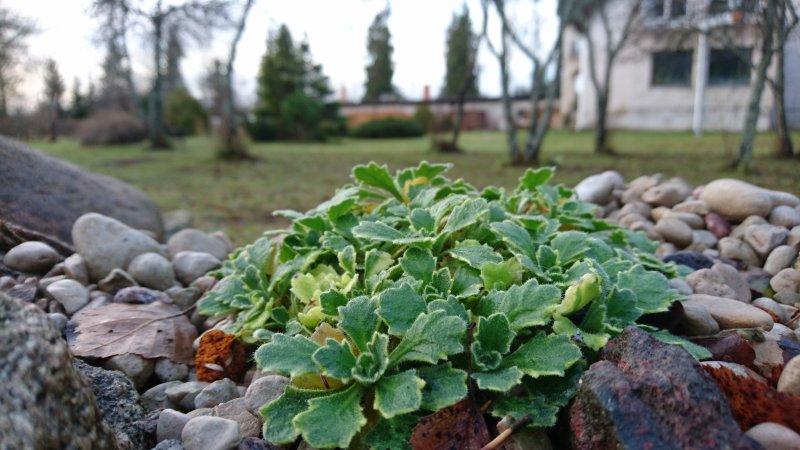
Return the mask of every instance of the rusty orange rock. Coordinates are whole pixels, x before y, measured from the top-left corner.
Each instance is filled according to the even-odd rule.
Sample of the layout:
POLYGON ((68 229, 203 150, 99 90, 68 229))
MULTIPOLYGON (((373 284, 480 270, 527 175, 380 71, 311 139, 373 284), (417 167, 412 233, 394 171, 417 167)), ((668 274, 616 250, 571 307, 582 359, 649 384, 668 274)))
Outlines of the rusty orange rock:
POLYGON ((202 335, 199 347, 195 355, 196 375, 198 381, 211 382, 227 378, 237 382, 242 382, 246 369, 247 355, 243 344, 234 335, 228 334, 220 330, 211 330, 202 335))

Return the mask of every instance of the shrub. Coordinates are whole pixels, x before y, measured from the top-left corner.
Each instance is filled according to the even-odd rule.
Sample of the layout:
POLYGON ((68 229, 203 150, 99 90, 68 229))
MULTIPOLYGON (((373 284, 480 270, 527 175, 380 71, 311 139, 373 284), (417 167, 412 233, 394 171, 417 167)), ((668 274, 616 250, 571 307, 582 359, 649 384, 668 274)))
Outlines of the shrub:
POLYGON ((171 134, 182 135, 180 136, 188 135, 203 134, 207 132, 209 128, 209 117, 207 112, 201 104, 184 88, 178 88, 169 94, 166 101, 165 116, 165 121, 170 130, 171 134))
POLYGON ((116 110, 107 110, 103 111, 99 111, 79 124, 76 131, 76 136, 84 146, 100 145, 133 143, 141 141, 146 138, 146 129, 143 123, 134 115, 127 112, 116 110))
POLYGON ((414 119, 409 119, 393 117, 387 117, 368 121, 354 128, 351 133, 353 137, 364 138, 405 138, 418 137, 424 135, 424 128, 414 119))

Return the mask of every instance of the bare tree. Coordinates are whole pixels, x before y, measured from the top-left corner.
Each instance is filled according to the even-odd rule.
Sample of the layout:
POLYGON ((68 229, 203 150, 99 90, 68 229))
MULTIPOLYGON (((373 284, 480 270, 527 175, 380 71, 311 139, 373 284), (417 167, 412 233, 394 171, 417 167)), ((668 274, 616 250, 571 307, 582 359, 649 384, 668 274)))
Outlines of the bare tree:
MULTIPOLYGON (((525 44, 511 25, 503 8, 498 5, 498 12, 510 38, 531 62, 533 66, 531 77, 531 113, 524 153, 525 161, 530 164, 539 164, 541 147, 552 117, 557 89, 557 83, 560 78, 560 60, 563 32, 566 22, 561 20, 555 42, 543 58, 539 53, 540 41, 537 37, 532 44, 525 44), (546 71, 555 65, 556 69, 556 74, 553 81, 546 83, 546 71), (543 97, 546 101, 544 109, 539 113, 539 103, 543 97)), ((540 23, 537 23, 533 35, 538 36, 540 23)), ((495 0, 496 7, 500 0, 495 0)))
POLYGON ((44 79, 46 100, 47 98, 49 141, 56 142, 58 135, 58 130, 57 126, 61 111, 61 99, 65 90, 65 84, 58 70, 58 66, 55 60, 49 58, 45 64, 45 75, 44 79))
POLYGON ((239 133, 238 121, 236 117, 235 98, 233 88, 233 67, 236 56, 237 47, 244 31, 248 15, 254 3, 254 0, 246 0, 241 16, 236 27, 236 32, 229 51, 225 72, 222 77, 216 77, 220 82, 224 83, 220 90, 221 96, 222 121, 220 129, 221 137, 221 146, 218 153, 218 158, 230 160, 250 160, 254 158, 248 153, 239 133))
POLYGON ((617 58, 621 51, 625 47, 634 31, 634 25, 641 9, 641 2, 637 0, 625 0, 621 2, 606 0, 601 0, 590 2, 583 0, 566 0, 575 3, 574 12, 569 18, 569 24, 575 27, 577 31, 583 35, 587 42, 589 63, 589 77, 596 93, 596 103, 597 115, 595 127, 595 133, 594 152, 602 154, 613 154, 608 142, 608 106, 611 93, 610 88, 612 71, 617 58), (602 38, 600 39, 592 33, 592 19, 598 16, 602 31, 602 38), (610 9, 616 4, 622 11, 621 17, 611 17, 610 9), (597 63, 599 54, 605 56, 601 64, 597 63), (621 23, 622 27, 612 26, 612 22, 621 23))
POLYGON ((213 30, 228 22, 228 12, 229 0, 191 0, 179 5, 164 5, 163 0, 156 0, 156 5, 142 6, 143 1, 127 0, 95 0, 95 7, 117 7, 136 25, 141 25, 146 31, 146 38, 153 50, 153 85, 149 95, 148 112, 148 133, 151 147, 155 149, 169 148, 170 144, 166 134, 164 115, 165 43, 167 31, 174 28, 176 33, 188 35, 201 42, 205 41, 213 30))
MULTIPOLYGON (((522 162, 522 159, 517 141, 517 132, 512 109, 512 101, 509 88, 510 78, 508 65, 509 53, 509 31, 506 25, 505 21, 501 21, 501 36, 499 49, 493 44, 487 33, 489 14, 489 0, 482 0, 483 22, 482 33, 481 35, 486 42, 490 51, 498 61, 500 69, 501 81, 501 95, 504 119, 506 123, 506 135, 507 149, 511 164, 518 164, 522 162)), ((497 0, 493 3, 501 16, 505 14, 503 0, 497 0)))
POLYGON ((8 113, 8 100, 15 92, 16 85, 21 80, 16 71, 22 57, 27 50, 26 39, 38 31, 32 19, 21 16, 5 8, 0 7, 0 117, 6 117, 8 113))

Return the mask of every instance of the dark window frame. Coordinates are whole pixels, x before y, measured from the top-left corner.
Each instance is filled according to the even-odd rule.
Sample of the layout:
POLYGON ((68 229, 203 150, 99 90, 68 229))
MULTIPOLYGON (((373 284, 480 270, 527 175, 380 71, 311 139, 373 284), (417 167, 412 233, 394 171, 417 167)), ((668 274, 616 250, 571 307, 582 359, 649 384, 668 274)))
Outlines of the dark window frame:
POLYGON ((751 65, 752 57, 752 48, 729 49, 712 49, 709 54, 708 86, 747 86, 751 83, 752 73, 751 65))
POLYGON ((693 51, 689 50, 681 50, 677 51, 664 51, 651 53, 651 70, 650 85, 654 87, 691 87, 692 81, 693 51))

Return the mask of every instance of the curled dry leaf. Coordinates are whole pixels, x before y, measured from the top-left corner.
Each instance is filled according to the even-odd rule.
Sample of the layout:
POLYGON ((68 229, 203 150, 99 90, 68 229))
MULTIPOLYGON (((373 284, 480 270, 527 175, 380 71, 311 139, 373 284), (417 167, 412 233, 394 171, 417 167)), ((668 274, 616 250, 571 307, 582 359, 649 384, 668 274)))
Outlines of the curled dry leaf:
POLYGON ((705 364, 704 369, 713 376, 717 384, 729 400, 733 414, 742 430, 746 430, 758 424, 765 422, 775 422, 800 432, 800 417, 797 413, 800 409, 800 396, 783 393, 752 378, 738 376, 731 370, 725 367, 712 367, 705 364))
POLYGON ((192 344, 197 337, 197 330, 183 313, 174 306, 158 301, 145 305, 114 303, 91 309, 74 316, 75 327, 68 332, 68 342, 72 351, 76 356, 94 358, 108 358, 119 354, 132 353, 147 358, 167 358, 179 363, 189 364, 193 363, 192 344))
POLYGON ((225 378, 238 382, 242 381, 247 367, 247 356, 243 344, 234 335, 228 334, 220 330, 212 329, 201 336, 200 344, 195 356, 196 373, 198 381, 211 382, 225 378))
POLYGON ((483 447, 490 439, 487 427, 480 411, 469 397, 449 407, 444 408, 430 415, 423 417, 414 428, 410 442, 415 450, 455 449, 464 450, 477 450, 483 447))

